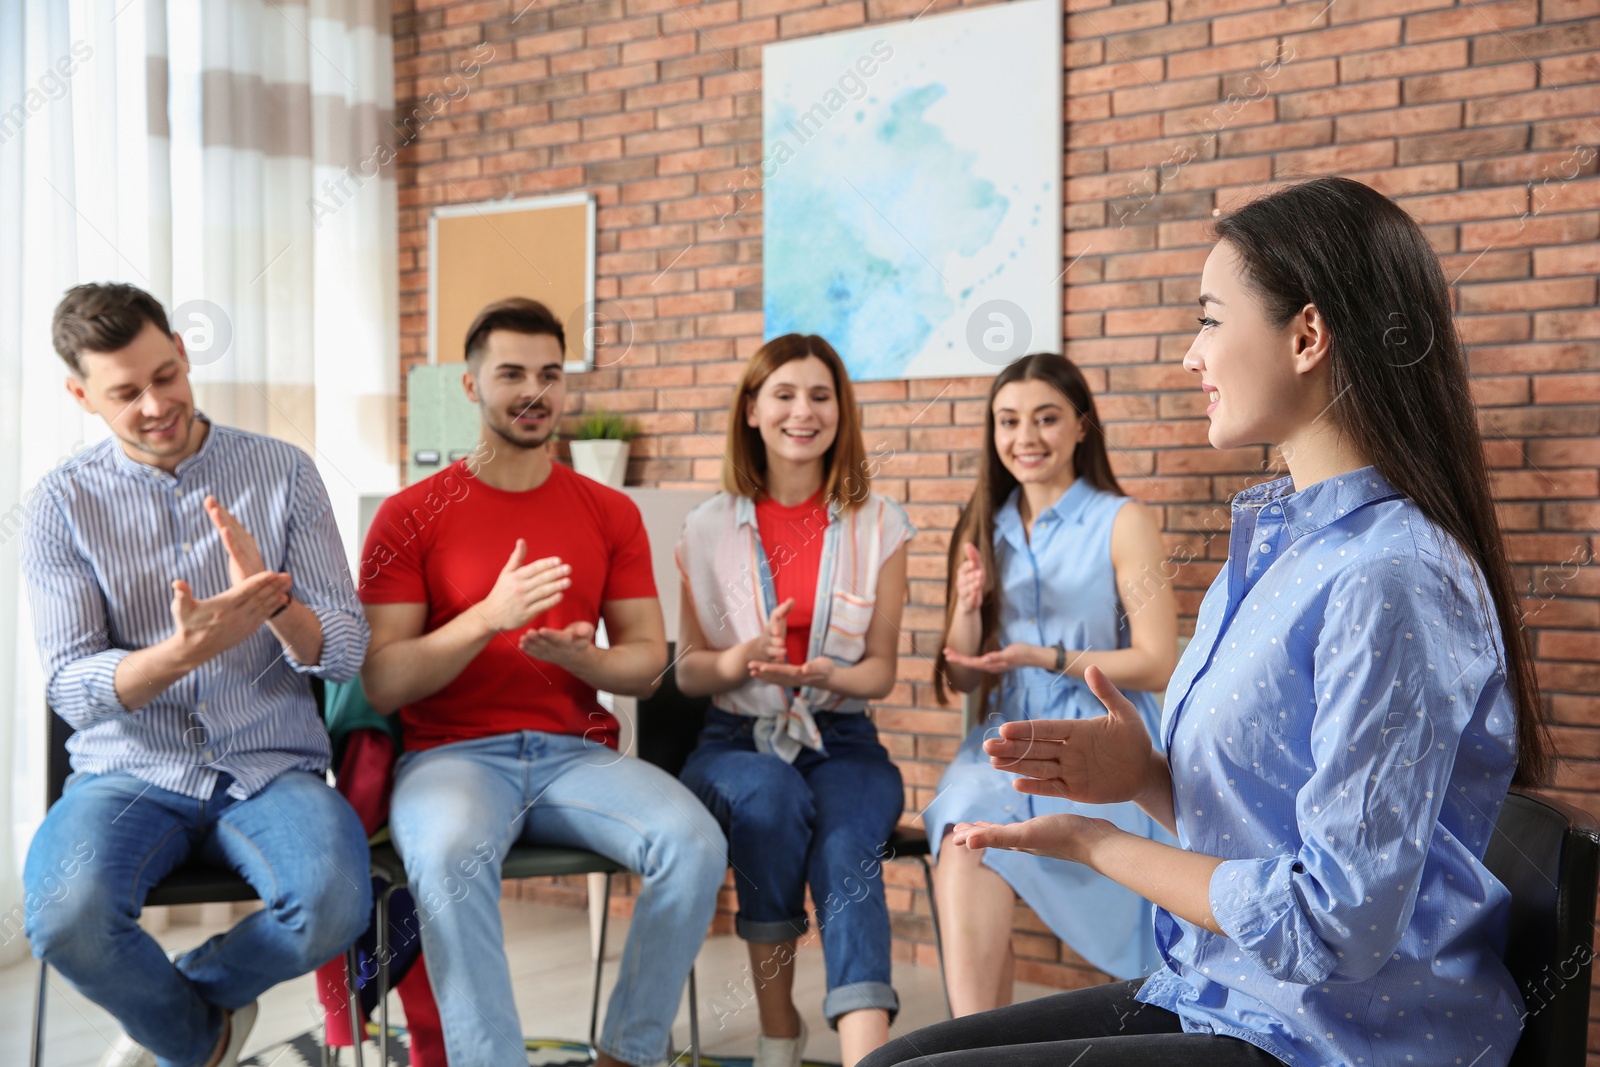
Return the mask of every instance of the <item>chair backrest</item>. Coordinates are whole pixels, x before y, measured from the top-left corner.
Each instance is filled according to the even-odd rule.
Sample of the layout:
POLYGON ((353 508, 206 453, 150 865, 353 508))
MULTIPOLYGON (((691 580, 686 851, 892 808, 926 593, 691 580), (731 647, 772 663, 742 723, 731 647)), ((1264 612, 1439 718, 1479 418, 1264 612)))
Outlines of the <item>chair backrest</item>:
MULTIPOLYGON (((638 757, 657 766, 676 777, 696 744, 711 702, 709 697, 688 697, 676 685, 674 670, 669 666, 657 691, 650 698, 639 701, 636 714, 636 745, 638 757)), ((675 643, 669 642, 667 647, 669 663, 675 662, 675 643)))
POLYGON ((1589 1026, 1590 981, 1597 883, 1600 878, 1600 827, 1589 814, 1548 798, 1513 790, 1507 797, 1484 857, 1487 868, 1510 890, 1512 901, 1506 962, 1525 1001, 1524 1027, 1510 1067, 1581 1067, 1586 1063, 1589 1026))
POLYGON ((75 731, 71 725, 47 707, 48 726, 47 753, 46 808, 51 806, 61 797, 67 778, 71 775, 70 755, 65 744, 75 731))

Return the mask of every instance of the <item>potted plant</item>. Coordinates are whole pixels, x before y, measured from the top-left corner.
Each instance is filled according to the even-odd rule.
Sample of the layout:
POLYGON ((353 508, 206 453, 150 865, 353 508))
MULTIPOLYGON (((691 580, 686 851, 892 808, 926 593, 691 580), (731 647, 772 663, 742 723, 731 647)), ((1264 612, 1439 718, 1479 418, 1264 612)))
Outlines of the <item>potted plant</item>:
POLYGON ((630 441, 638 435, 639 429, 635 423, 619 414, 602 409, 582 415, 577 425, 574 438, 570 443, 571 460, 575 471, 611 487, 620 488, 624 485, 630 441))

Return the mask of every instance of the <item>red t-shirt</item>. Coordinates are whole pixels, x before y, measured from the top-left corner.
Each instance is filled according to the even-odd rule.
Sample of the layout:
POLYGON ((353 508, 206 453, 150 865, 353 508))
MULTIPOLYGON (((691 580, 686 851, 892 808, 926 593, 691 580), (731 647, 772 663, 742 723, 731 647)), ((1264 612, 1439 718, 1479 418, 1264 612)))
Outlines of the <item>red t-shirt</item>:
MULTIPOLYGON (((520 536, 527 541, 526 562, 556 555, 573 568, 562 600, 529 625, 559 628, 581 620, 598 626, 602 602, 656 596, 649 545, 638 508, 626 495, 556 464, 542 486, 523 492, 504 492, 473 478, 462 461, 393 495, 382 504, 367 534, 360 576, 360 598, 367 604, 427 603, 426 633, 436 630, 488 595, 520 536)), ((526 656, 518 646, 521 630, 498 634, 446 687, 399 710, 405 747, 424 749, 447 743, 526 730, 583 735, 615 747, 618 722, 598 704, 595 690, 566 670, 526 656)))
POLYGON ((829 519, 826 509, 820 506, 821 490, 810 499, 796 506, 784 506, 768 498, 759 499, 755 505, 757 527, 773 578, 776 605, 792 597, 795 602, 787 617, 787 660, 794 665, 807 662, 824 536, 829 519))

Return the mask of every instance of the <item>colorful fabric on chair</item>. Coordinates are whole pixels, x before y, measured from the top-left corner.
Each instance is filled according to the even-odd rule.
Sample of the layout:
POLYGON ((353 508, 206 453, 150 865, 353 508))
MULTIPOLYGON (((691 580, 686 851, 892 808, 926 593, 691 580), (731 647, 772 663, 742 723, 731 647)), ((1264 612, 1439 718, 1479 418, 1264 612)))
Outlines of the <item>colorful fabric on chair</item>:
MULTIPOLYGON (((370 838, 387 825, 395 764, 400 749, 399 732, 393 718, 377 713, 367 700, 359 681, 327 685, 324 701, 325 716, 334 747, 337 789, 352 805, 370 838)), ((409 890, 400 889, 391 896, 389 910, 389 978, 404 1007, 410 1038, 410 1061, 413 1067, 448 1067, 437 1008, 422 960, 418 916, 409 890)), ((332 961, 317 971, 317 993, 327 1016, 329 1043, 337 1048, 351 1045, 353 1027, 345 1021, 344 974, 341 961, 332 961)), ((376 927, 371 925, 357 944, 363 1013, 370 1013, 376 1006, 377 988, 376 927)), ((387 883, 374 879, 374 896, 387 889, 387 883)))

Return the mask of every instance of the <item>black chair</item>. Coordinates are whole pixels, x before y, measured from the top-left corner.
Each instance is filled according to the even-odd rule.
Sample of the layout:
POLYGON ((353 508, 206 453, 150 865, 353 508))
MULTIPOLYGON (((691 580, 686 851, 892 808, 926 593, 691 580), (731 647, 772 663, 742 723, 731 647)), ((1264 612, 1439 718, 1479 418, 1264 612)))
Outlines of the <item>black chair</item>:
POLYGON ((1506 799, 1485 855, 1485 865, 1511 892, 1512 902, 1506 962, 1525 1000, 1524 1027, 1509 1067, 1583 1067, 1587 1057, 1596 893, 1600 878, 1600 825, 1587 813, 1544 796, 1513 790, 1506 799))
MULTIPOLYGON (((153 888, 146 897, 145 906, 169 906, 239 902, 257 899, 258 895, 248 882, 232 870, 199 863, 189 863, 174 871, 153 888)), ((47 790, 47 807, 54 804, 61 796, 71 771, 66 743, 75 730, 47 708, 49 722, 47 790)), ((41 959, 30 1048, 30 1067, 40 1067, 43 1055, 48 965, 41 959)), ((352 1019, 360 1018, 355 954, 353 945, 345 954, 348 1007, 352 1019)), ((363 1056, 360 1046, 355 1045, 356 1067, 363 1067, 363 1056)), ((314 692, 320 698, 320 688, 313 686, 314 692)))

